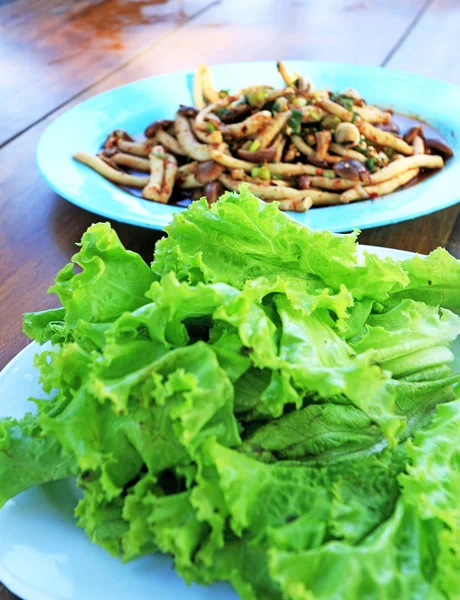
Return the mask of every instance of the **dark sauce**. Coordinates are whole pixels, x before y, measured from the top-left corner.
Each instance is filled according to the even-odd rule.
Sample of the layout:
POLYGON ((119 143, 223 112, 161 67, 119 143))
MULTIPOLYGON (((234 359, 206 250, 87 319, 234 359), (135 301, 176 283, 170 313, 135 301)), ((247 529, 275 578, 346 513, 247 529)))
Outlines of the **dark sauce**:
MULTIPOLYGON (((423 128, 424 137, 438 140, 448 146, 452 145, 439 131, 429 124, 414 116, 410 116, 395 112, 392 115, 392 123, 398 126, 399 130, 398 134, 402 137, 412 128, 421 125, 423 128)), ((437 170, 429 169, 420 169, 419 174, 413 179, 405 185, 400 187, 397 191, 402 191, 420 183, 438 172, 437 170)), ((450 159, 444 159, 446 164, 450 159)))
MULTIPOLYGON (((447 139, 434 127, 414 116, 410 116, 395 112, 392 113, 392 123, 398 126, 399 131, 396 135, 403 137, 412 127, 422 125, 425 137, 438 140, 443 143, 449 146, 451 145, 447 139)), ((185 208, 190 205, 193 200, 193 190, 182 190, 175 186, 168 204, 185 208)), ((419 175, 396 191, 400 191, 414 186, 435 174, 438 170, 428 169, 420 169, 419 175)), ((132 195, 142 199, 142 190, 138 188, 134 188, 125 186, 119 186, 132 195)), ((134 175, 146 176, 145 172, 142 173, 131 169, 126 169, 126 171, 134 175)), ((136 140, 141 141, 145 139, 143 134, 133 136, 136 140)), ((179 166, 186 163, 188 160, 179 157, 179 166)), ((444 159, 446 164, 449 159, 444 159)))

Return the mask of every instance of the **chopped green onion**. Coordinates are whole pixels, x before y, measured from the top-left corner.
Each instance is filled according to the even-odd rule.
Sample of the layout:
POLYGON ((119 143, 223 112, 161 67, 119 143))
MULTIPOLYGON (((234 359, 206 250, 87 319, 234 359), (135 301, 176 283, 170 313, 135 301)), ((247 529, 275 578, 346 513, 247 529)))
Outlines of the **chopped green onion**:
POLYGON ((293 133, 298 134, 300 133, 302 118, 303 118, 303 114, 300 110, 294 109, 291 117, 288 123, 288 124, 292 129, 293 133))
POLYGON ((265 101, 266 97, 266 95, 265 90, 262 89, 258 90, 252 91, 246 94, 246 99, 248 104, 252 106, 259 105, 257 104, 261 104, 265 101))
POLYGON ((317 112, 314 110, 312 110, 309 115, 309 120, 313 121, 314 122, 319 122, 321 118, 321 114, 317 112))
POLYGON ((302 97, 298 97, 294 99, 293 104, 298 107, 305 106, 307 103, 306 99, 302 97))
POLYGON ((270 180, 271 178, 271 173, 267 166, 263 166, 265 167, 260 168, 258 177, 265 180, 270 180))
POLYGON ((376 159, 375 157, 371 157, 366 160, 365 163, 366 168, 372 173, 374 173, 377 169, 376 163, 376 159))
POLYGON ((337 93, 332 95, 331 99, 335 102, 341 105, 348 110, 351 111, 353 110, 354 102, 353 98, 341 95, 337 93))
POLYGON ((339 101, 340 104, 345 108, 350 111, 352 111, 354 104, 354 100, 351 98, 346 97, 342 96, 339 101))
POLYGON ((395 149, 387 146, 386 145, 383 149, 386 155, 390 158, 391 158, 395 155, 396 151, 395 149))
POLYGON ((354 124, 359 115, 354 111, 353 110, 352 120, 351 118, 351 123, 353 123, 354 124))
POLYGON ((224 89, 219 91, 219 96, 222 98, 224 98, 228 96, 230 92, 229 93, 229 89, 224 89))
POLYGON ((257 139, 253 141, 250 146, 249 149, 250 152, 255 152, 259 149, 261 144, 260 142, 261 141, 257 139))
POLYGON ((337 116, 331 115, 327 115, 322 119, 321 123, 323 128, 327 130, 333 130, 337 128, 341 121, 337 116))
POLYGON ((210 122, 208 124, 208 131, 211 132, 216 131, 217 129, 216 125, 214 123, 210 122))
POLYGON ((279 174, 273 174, 272 177, 273 180, 283 180, 283 176, 279 174))
POLYGON ((255 178, 259 177, 259 176, 261 169, 260 167, 255 167, 251 169, 251 177, 255 178))

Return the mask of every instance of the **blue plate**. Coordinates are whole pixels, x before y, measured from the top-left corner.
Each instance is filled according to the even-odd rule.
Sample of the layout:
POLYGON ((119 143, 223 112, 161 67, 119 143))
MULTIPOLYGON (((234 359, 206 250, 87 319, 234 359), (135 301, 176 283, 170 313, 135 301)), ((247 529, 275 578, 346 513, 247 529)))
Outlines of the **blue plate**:
MULTIPOLYGON (((109 132, 116 128, 122 128, 133 134, 140 134, 148 124, 157 119, 173 117, 179 104, 191 103, 191 87, 192 73, 183 71, 150 78, 117 88, 92 98, 73 108, 54 121, 44 133, 39 143, 37 153, 38 166, 47 182, 57 193, 78 206, 114 220, 161 230, 181 208, 149 202, 136 197, 104 179, 92 170, 72 159, 72 154, 79 150, 96 154, 109 132)), ((460 88, 447 83, 406 73, 379 68, 325 62, 287 61, 288 69, 304 74, 313 80, 316 86, 336 90, 343 90, 349 87, 356 88, 368 102, 392 108, 399 112, 419 116, 441 132, 459 156, 460 124, 460 88)), ((456 155, 443 170, 415 186, 382 198, 346 205, 318 208, 303 214, 291 213, 294 218, 312 228, 345 231, 355 228, 363 229, 407 220, 453 205, 459 200, 460 158, 456 155)), ((274 61, 238 63, 211 67, 217 88, 235 90, 254 83, 263 83, 281 86, 281 80, 274 61)))

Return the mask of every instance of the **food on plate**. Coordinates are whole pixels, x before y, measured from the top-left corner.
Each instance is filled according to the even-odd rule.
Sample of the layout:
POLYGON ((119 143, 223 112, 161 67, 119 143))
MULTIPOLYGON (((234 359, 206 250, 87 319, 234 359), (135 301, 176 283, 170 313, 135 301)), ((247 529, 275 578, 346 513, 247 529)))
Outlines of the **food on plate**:
POLYGON ((286 86, 280 89, 265 85, 253 85, 231 93, 214 88, 209 66, 200 66, 195 77, 193 91, 194 107, 180 106, 174 120, 162 119, 145 128, 145 139, 137 142, 124 130, 116 130, 110 133, 97 157, 81 152, 75 153, 74 158, 93 169, 112 182, 133 189, 141 189, 143 198, 161 203, 190 201, 205 196, 209 203, 215 202, 224 189, 236 191, 244 180, 249 184, 251 191, 267 202, 279 200, 279 209, 304 212, 313 206, 335 205, 383 196, 418 181, 422 174, 441 169, 454 152, 441 138, 425 136, 425 129, 436 132, 421 122, 366 103, 356 90, 350 88, 341 93, 333 93, 324 89, 316 90, 312 82, 303 76, 288 72, 283 62, 276 64, 286 86), (203 163, 213 167, 206 182, 197 176, 203 163), (402 117, 404 128, 397 125, 402 117))
POLYGON ((230 581, 243 600, 316 600, 378 598, 458 600, 460 540, 460 426, 459 373, 452 372, 450 343, 460 334, 460 263, 441 248, 425 258, 417 256, 401 262, 358 251, 355 234, 343 235, 309 230, 251 194, 243 181, 241 193, 227 193, 210 207, 204 198, 176 217, 158 244, 150 267, 139 255, 125 249, 107 222, 94 225, 87 230, 73 262, 60 271, 50 291, 60 297, 61 308, 25 315, 24 332, 39 343, 51 341, 55 346, 37 355, 43 389, 55 394, 36 402, 37 414, 0 420, 0 505, 32 485, 75 475, 83 494, 74 514, 92 541, 125 560, 158 551, 173 556, 176 571, 188 582, 230 581))

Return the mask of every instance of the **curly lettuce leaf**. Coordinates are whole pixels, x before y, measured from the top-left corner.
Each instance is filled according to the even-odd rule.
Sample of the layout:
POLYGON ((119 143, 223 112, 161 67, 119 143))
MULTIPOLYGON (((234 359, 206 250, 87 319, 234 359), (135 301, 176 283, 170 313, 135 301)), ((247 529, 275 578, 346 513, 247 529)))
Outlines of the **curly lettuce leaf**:
POLYGON ((356 234, 340 235, 307 229, 278 210, 276 205, 264 203, 252 195, 243 184, 239 193, 227 193, 209 209, 205 200, 193 203, 188 210, 176 215, 172 224, 165 228, 169 236, 158 242, 152 269, 160 277, 171 271, 181 280, 227 283, 241 289, 247 280, 262 277, 278 277, 303 281, 314 290, 319 283, 338 292, 343 283, 357 300, 365 297, 381 300, 387 299, 389 294, 403 288, 408 282, 408 278, 401 266, 390 259, 379 259, 374 255, 366 254, 360 264, 356 251, 356 234))
POLYGON ((393 597, 399 600, 427 599, 432 600, 447 600, 445 596, 430 579, 430 574, 426 572, 426 562, 436 561, 436 548, 430 547, 429 536, 433 533, 430 524, 422 522, 412 508, 399 501, 395 511, 388 520, 379 525, 360 545, 354 545, 339 541, 331 541, 321 547, 301 552, 291 552, 275 549, 270 550, 270 573, 282 588, 284 600, 355 600, 359 598, 372 598, 372 600, 386 600, 393 597))
POLYGON ((77 475, 78 471, 77 465, 72 455, 66 453, 61 445, 55 438, 45 435, 39 424, 37 417, 29 413, 20 421, 13 419, 4 419, 0 421, 0 508, 4 505, 6 501, 23 491, 35 485, 70 477, 77 475))
POLYGON ((451 255, 445 249, 439 248, 424 257, 418 255, 401 263, 402 267, 409 277, 409 282, 405 289, 397 292, 389 300, 390 304, 397 303, 404 298, 409 298, 433 306, 440 306, 460 314, 460 262, 451 255))
POLYGON ((24 314, 23 327, 23 331, 30 339, 35 341, 40 344, 50 341, 54 344, 62 343, 68 340, 71 335, 69 330, 65 322, 65 308, 61 307, 60 308, 52 309, 44 311, 24 314))
POLYGON ((63 268, 57 276, 55 283, 48 292, 57 294, 65 310, 65 321, 70 326, 75 326, 80 319, 92 322, 111 321, 125 311, 131 311, 147 303, 145 295, 154 279, 153 273, 139 255, 124 248, 115 232, 108 223, 99 223, 92 226, 83 234, 80 251, 72 257, 73 263, 81 268, 81 272, 75 273, 72 263, 63 268))
POLYGON ((442 309, 411 300, 404 300, 390 310, 381 314, 370 314, 361 333, 348 341, 356 353, 370 352, 373 359, 395 375, 405 374, 420 369, 445 363, 454 358, 444 346, 456 339, 460 332, 460 318, 448 310, 442 309), (433 351, 430 359, 430 352, 425 352, 430 349, 433 351), (441 351, 439 356, 437 350, 441 351))

